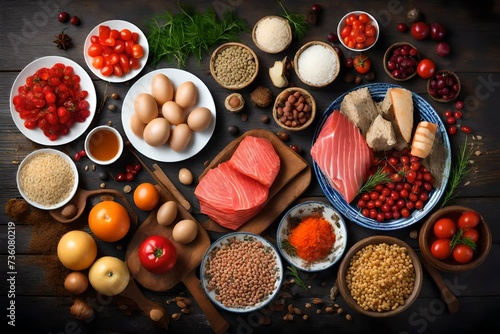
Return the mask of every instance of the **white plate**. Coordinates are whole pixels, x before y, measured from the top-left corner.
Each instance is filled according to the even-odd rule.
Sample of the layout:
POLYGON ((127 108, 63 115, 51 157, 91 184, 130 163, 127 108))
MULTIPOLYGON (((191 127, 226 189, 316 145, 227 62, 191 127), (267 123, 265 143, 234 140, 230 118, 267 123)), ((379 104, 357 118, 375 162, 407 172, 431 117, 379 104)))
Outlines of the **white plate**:
POLYGON ((245 313, 254 311, 268 305, 279 292, 283 280, 284 270, 283 265, 278 252, 274 246, 266 239, 259 235, 247 232, 232 232, 221 237, 217 240, 209 247, 204 256, 200 266, 200 278, 202 287, 212 302, 219 307, 227 311, 238 313, 245 313), (207 262, 212 253, 216 252, 223 245, 228 245, 229 240, 235 238, 242 241, 253 240, 261 242, 268 251, 272 253, 276 261, 275 274, 276 279, 273 293, 254 305, 253 306, 231 307, 226 306, 216 299, 216 295, 214 290, 209 290, 207 287, 207 279, 206 270, 207 262))
POLYGON ((86 39, 84 44, 83 51, 84 58, 89 68, 96 76, 105 81, 117 83, 128 81, 138 75, 146 65, 149 53, 149 45, 146 37, 142 31, 135 25, 129 22, 121 20, 110 20, 101 23, 91 30, 86 39), (115 29, 119 31, 126 28, 133 32, 139 33, 138 43, 143 47, 144 55, 140 60, 140 68, 133 70, 126 74, 119 77, 112 75, 106 77, 101 74, 99 70, 95 69, 92 65, 92 58, 86 53, 91 43, 91 36, 95 35, 99 36, 99 28, 102 24, 108 26, 112 29, 115 29))
MULTIPOLYGON (((59 208, 68 203, 74 196, 78 188, 79 180, 79 176, 78 171, 74 162, 68 155, 56 149, 48 148, 40 149, 32 152, 25 157, 19 166, 16 175, 16 181, 18 189, 23 198, 30 204, 37 208, 44 210, 51 210, 59 208), (26 195, 21 186, 20 176, 20 172, 25 165, 34 157, 43 153, 45 153, 54 155, 58 155, 64 159, 71 167, 71 169, 74 175, 74 183, 70 193, 67 198, 56 204, 52 206, 48 207, 32 200, 26 195)), ((45 188, 45 185, 41 184, 40 187, 45 188)))
POLYGON ((279 224, 277 231, 277 242, 281 255, 292 265, 302 270, 309 272, 315 272, 327 269, 337 263, 341 258, 346 248, 347 242, 347 232, 345 222, 340 214, 328 204, 318 201, 307 201, 298 204, 291 208, 283 217, 279 224), (309 262, 302 259, 297 255, 289 252, 284 245, 284 241, 287 241, 293 229, 303 219, 309 216, 314 216, 319 214, 324 217, 332 226, 335 236, 335 241, 328 256, 315 262, 309 262))
POLYGON ((87 72, 77 63, 67 58, 58 56, 46 56, 35 60, 26 66, 19 74, 15 80, 11 90, 10 99, 10 108, 13 119, 19 130, 29 139, 41 145, 50 146, 56 146, 66 144, 76 139, 85 132, 90 125, 95 114, 97 103, 96 91, 93 83, 87 72), (72 66, 75 74, 79 75, 81 89, 88 91, 88 96, 86 99, 89 103, 90 116, 82 123, 75 122, 67 135, 61 136, 56 141, 51 141, 48 137, 44 135, 42 130, 38 128, 32 130, 28 129, 24 126, 24 121, 16 110, 13 104, 13 99, 17 94, 19 87, 26 84, 26 79, 40 69, 44 67, 50 68, 57 63, 62 63, 67 66, 72 66))
POLYGON ((207 86, 196 76, 184 70, 168 68, 153 71, 148 73, 136 81, 129 90, 123 102, 122 109, 122 122, 124 131, 131 144, 142 154, 154 160, 164 162, 176 162, 185 160, 193 156, 203 149, 210 139, 215 129, 216 119, 216 109, 214 100, 207 86), (151 93, 151 83, 154 76, 160 73, 164 74, 171 80, 176 90, 183 82, 192 81, 195 85, 198 91, 198 102, 191 110, 198 107, 206 107, 212 112, 212 121, 208 128, 200 132, 193 132, 189 145, 182 152, 177 152, 170 148, 168 144, 157 147, 149 146, 143 139, 136 136, 131 130, 129 125, 131 117, 134 111, 134 100, 137 95, 141 93, 151 93))

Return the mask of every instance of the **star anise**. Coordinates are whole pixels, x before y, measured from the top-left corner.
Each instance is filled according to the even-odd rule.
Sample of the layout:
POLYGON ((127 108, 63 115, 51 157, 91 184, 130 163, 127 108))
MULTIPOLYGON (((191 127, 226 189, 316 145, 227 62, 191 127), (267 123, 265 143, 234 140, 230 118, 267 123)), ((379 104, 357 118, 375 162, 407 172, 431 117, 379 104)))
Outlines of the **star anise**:
POLYGON ((65 50, 72 47, 73 46, 71 37, 65 33, 64 34, 64 29, 61 33, 55 36, 56 38, 54 41, 54 43, 56 43, 58 48, 61 49, 65 50))

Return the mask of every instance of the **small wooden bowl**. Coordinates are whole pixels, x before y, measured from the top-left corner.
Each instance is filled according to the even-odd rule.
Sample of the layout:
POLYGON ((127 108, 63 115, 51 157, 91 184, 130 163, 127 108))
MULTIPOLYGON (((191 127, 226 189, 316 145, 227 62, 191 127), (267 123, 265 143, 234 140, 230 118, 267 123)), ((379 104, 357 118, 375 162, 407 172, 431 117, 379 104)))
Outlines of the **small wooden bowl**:
POLYGON ((292 30, 288 20, 280 16, 270 15, 271 16, 266 16, 257 21, 252 30, 252 39, 257 48, 261 49, 260 50, 270 54, 276 54, 281 52, 287 49, 290 45, 292 41, 293 37, 292 30), (256 36, 256 33, 259 28, 259 24, 260 24, 266 20, 270 20, 271 19, 276 19, 281 21, 285 24, 286 28, 286 40, 284 45, 282 48, 274 49, 270 49, 258 43, 256 36))
MULTIPOLYGON (((324 42, 318 41, 312 41, 305 44, 299 48, 295 55, 294 60, 294 69, 297 76, 303 83, 311 87, 320 88, 325 87, 332 83, 337 77, 339 73, 341 65, 339 57, 337 53, 333 47, 329 44, 324 42), (310 47, 315 45, 319 45, 324 47, 331 51, 334 57, 336 64, 334 69, 330 80, 324 83, 316 84, 304 79, 302 75, 301 77, 299 66, 299 59, 303 52, 310 47)), ((319 71, 324 71, 323 64, 319 63, 315 63, 319 71)))
POLYGON ((210 70, 211 74, 217 83, 223 87, 227 89, 234 90, 239 90, 244 88, 250 85, 254 81, 258 74, 259 68, 259 61, 257 56, 253 50, 245 44, 234 42, 229 42, 219 46, 216 50, 212 53, 210 61, 210 70), (240 47, 246 50, 251 54, 253 62, 255 66, 255 70, 252 75, 243 82, 235 84, 229 84, 222 79, 217 75, 216 62, 217 58, 221 52, 232 47, 240 47))
POLYGON ((383 60, 383 67, 388 76, 397 81, 406 81, 411 79, 417 75, 417 67, 419 60, 420 62, 421 55, 420 57, 420 52, 417 53, 416 60, 415 69, 413 73, 402 79, 403 78, 397 78, 392 75, 392 71, 388 69, 387 65, 389 60, 391 57, 393 50, 397 48, 402 46, 407 45, 417 50, 418 51, 416 47, 409 43, 405 42, 400 42, 392 45, 387 49, 384 55, 383 60))
POLYGON ((344 257, 340 265, 337 276, 337 282, 339 291, 350 307, 359 313, 370 317, 381 318, 391 317, 404 311, 410 307, 417 298, 421 290, 423 279, 423 272, 421 264, 415 251, 407 244, 401 240, 390 236, 376 235, 361 240, 351 247, 344 257), (409 256, 411 258, 415 274, 414 286, 412 292, 402 305, 393 310, 380 312, 363 309, 352 296, 348 287, 347 286, 346 276, 352 259, 357 252, 370 245, 377 245, 384 243, 392 245, 395 244, 406 248, 409 256))
POLYGON ((306 90, 299 87, 291 87, 285 89, 276 97, 275 102, 273 108, 273 117, 276 123, 284 129, 291 131, 300 131, 305 129, 313 123, 316 113, 316 103, 314 97, 306 90), (280 118, 279 112, 279 108, 284 106, 289 96, 299 91, 302 96, 303 96, 306 103, 311 106, 310 115, 306 122, 296 126, 289 126, 282 122, 280 118))
POLYGON ((425 221, 420 230, 419 237, 419 246, 423 257, 425 257, 436 269, 446 272, 464 272, 476 268, 485 260, 489 253, 492 245, 492 237, 491 232, 484 218, 480 215, 481 219, 479 224, 476 227, 479 234, 479 239, 476 244, 477 246, 474 256, 471 262, 463 264, 456 262, 451 255, 447 260, 440 260, 434 257, 430 251, 432 243, 438 238, 433 233, 433 228, 436 221, 442 218, 449 218, 456 222, 457 222, 461 214, 466 211, 476 211, 470 208, 462 206, 449 206, 435 212, 425 221))
POLYGON ((432 99, 438 102, 446 103, 454 100, 457 98, 460 92, 461 88, 461 83, 459 77, 454 72, 446 70, 441 70, 437 72, 428 80, 427 85, 427 92, 432 99), (450 76, 454 78, 454 80, 458 86, 458 88, 454 97, 449 99, 441 98, 436 97, 431 94, 431 81, 438 75, 450 76))
POLYGON ((374 46, 377 42, 380 34, 380 29, 377 20, 372 15, 367 12, 363 11, 353 11, 344 15, 344 17, 340 20, 338 25, 337 28, 337 35, 341 37, 341 32, 342 30, 346 25, 345 21, 348 16, 353 14, 357 16, 361 14, 365 14, 369 17, 369 21, 375 29, 375 40, 372 44, 367 47, 359 49, 349 47, 345 44, 343 39, 339 38, 340 41, 343 46, 347 49, 356 52, 363 52, 368 50, 374 46))

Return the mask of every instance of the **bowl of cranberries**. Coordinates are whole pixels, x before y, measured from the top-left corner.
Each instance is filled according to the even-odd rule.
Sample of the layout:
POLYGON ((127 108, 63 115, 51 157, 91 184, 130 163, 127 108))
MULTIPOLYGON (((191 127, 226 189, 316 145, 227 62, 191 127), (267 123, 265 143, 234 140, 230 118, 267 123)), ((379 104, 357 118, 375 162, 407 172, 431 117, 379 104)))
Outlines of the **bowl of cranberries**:
POLYGON ((420 54, 416 47, 409 43, 403 42, 397 43, 390 46, 386 51, 383 58, 383 66, 386 73, 393 79, 397 81, 406 81, 417 75, 417 66, 420 60, 420 54))
POLYGON ((484 218, 475 210, 471 208, 463 206, 448 206, 434 212, 424 223, 421 228, 419 234, 419 246, 423 257, 437 269, 446 272, 463 272, 477 267, 485 260, 491 248, 492 242, 492 237, 491 232, 484 218))
POLYGON ((449 102, 455 100, 458 96, 461 89, 461 85, 459 77, 454 72, 446 70, 442 70, 437 72, 428 80, 427 87, 427 91, 430 97, 436 101, 441 102, 449 102))

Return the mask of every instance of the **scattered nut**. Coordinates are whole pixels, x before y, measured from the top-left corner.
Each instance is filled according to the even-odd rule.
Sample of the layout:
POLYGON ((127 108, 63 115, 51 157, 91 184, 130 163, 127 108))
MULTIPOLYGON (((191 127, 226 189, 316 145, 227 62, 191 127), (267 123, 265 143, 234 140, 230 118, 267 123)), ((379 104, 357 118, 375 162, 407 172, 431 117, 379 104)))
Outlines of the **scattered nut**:
POLYGON ((103 180, 107 180, 109 176, 110 175, 106 172, 102 171, 101 170, 98 174, 99 179, 103 180))
POLYGON ((308 320, 309 317, 308 314, 304 314, 302 318, 304 319, 302 320, 308 320))
POLYGON ((241 94, 237 93, 233 93, 229 95, 228 95, 225 100, 225 105, 226 109, 230 112, 234 112, 235 113, 241 111, 244 107, 245 101, 241 94))
POLYGON ((186 308, 182 308, 184 309, 181 309, 181 313, 186 314, 190 314, 190 310, 186 308))
POLYGON ((132 187, 129 185, 125 185, 123 188, 124 193, 130 193, 132 191, 132 187))
POLYGON ((177 300, 176 303, 177 306, 182 309, 186 309, 187 307, 187 306, 183 301, 179 300, 177 300))
POLYGON ((417 239, 418 237, 418 231, 413 229, 413 230, 410 231, 409 235, 411 239, 417 239))
POLYGON ((351 321, 352 320, 352 316, 350 314, 346 314, 346 316, 345 316, 348 321, 351 321))
POLYGON ((116 106, 113 104, 109 104, 108 106, 108 110, 113 111, 117 110, 116 109, 116 106))
POLYGON ((343 309, 342 308, 338 308, 337 312, 338 314, 342 314, 343 313, 343 309))
POLYGON ((228 132, 232 135, 238 135, 239 131, 239 128, 235 125, 230 125, 228 128, 228 132))
POLYGON ((322 302, 323 302, 321 298, 313 298, 313 299, 312 303, 316 305, 322 304, 322 302))
POLYGON ((250 94, 252 102, 258 107, 262 108, 266 108, 268 106, 272 103, 273 97, 271 90, 268 88, 263 86, 259 86, 250 94))
POLYGON ((116 93, 112 93, 110 97, 114 100, 115 100, 119 99, 119 95, 116 93))
POLYGON ((280 131, 276 134, 279 139, 283 141, 287 141, 289 138, 289 137, 288 133, 281 131, 280 131))
POLYGON ((70 203, 66 205, 61 212, 61 215, 64 217, 68 219, 75 217, 77 213, 77 208, 74 204, 70 203))
POLYGON ((100 188, 106 188, 106 182, 105 184, 104 182, 100 184, 100 188))
POLYGON ((312 306, 312 304, 310 303, 306 303, 305 306, 305 308, 311 308, 312 306))
POLYGON ((270 121, 270 117, 266 115, 262 115, 260 118, 260 121, 264 124, 268 124, 270 121))
POLYGON ((174 320, 176 320, 180 319, 181 315, 181 313, 176 313, 172 314, 171 318, 174 320))
POLYGON ((248 114, 244 113, 242 113, 241 118, 243 122, 246 122, 248 119, 248 114))
POLYGON ((325 312, 329 314, 333 313, 334 311, 333 307, 328 306, 328 307, 325 308, 325 312))

